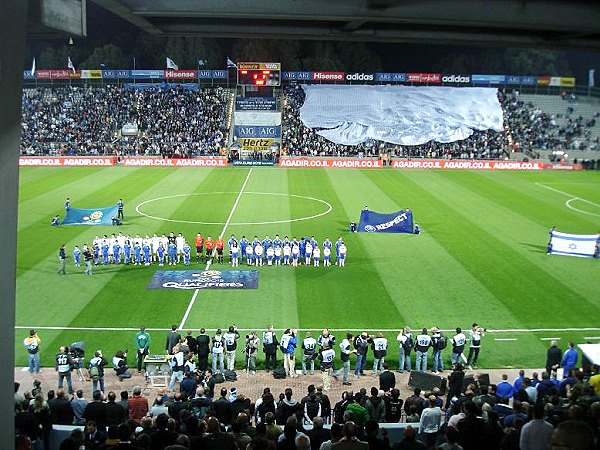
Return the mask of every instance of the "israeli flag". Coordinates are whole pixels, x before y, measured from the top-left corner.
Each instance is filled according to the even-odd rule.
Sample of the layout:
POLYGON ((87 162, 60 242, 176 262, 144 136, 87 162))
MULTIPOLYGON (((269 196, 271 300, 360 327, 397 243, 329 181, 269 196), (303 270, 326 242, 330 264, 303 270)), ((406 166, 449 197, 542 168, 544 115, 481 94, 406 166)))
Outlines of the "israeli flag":
POLYGON ((553 230, 548 247, 548 253, 561 255, 583 257, 598 257, 598 247, 600 239, 600 235, 581 235, 564 233, 553 230))
POLYGON ((230 68, 236 68, 237 70, 237 65, 228 57, 227 58, 227 67, 230 68))

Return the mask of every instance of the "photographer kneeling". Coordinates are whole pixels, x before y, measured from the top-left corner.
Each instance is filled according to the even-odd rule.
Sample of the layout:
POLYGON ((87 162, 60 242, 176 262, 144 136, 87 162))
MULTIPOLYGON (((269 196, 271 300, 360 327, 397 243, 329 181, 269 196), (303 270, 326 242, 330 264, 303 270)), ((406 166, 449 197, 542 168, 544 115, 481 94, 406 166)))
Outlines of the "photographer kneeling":
POLYGON ((131 372, 128 369, 126 358, 128 353, 120 350, 115 353, 112 362, 113 362, 113 366, 115 373, 119 379, 119 381, 123 381, 123 379, 131 378, 132 376, 131 372))

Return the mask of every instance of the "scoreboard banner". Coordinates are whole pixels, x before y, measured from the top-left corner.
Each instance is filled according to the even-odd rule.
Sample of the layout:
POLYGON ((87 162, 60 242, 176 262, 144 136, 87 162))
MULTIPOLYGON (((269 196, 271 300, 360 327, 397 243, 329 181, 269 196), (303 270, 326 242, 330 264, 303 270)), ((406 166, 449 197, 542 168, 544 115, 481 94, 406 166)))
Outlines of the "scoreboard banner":
POLYGON ((234 114, 234 125, 258 126, 256 125, 265 126, 280 126, 282 122, 282 113, 278 111, 236 111, 234 114))
POLYGON ((260 138, 242 138, 238 141, 242 146, 242 150, 249 151, 269 151, 271 146, 275 140, 271 138, 262 139, 260 138))
POLYGON ((236 110, 248 111, 263 110, 268 110, 275 111, 277 108, 277 102, 275 97, 236 97, 236 110))
POLYGON ((252 126, 234 125, 234 136, 240 138, 276 138, 281 137, 281 126, 252 126))
POLYGON ((263 70, 281 70, 281 63, 269 63, 247 62, 238 62, 237 64, 238 70, 244 69, 263 70))

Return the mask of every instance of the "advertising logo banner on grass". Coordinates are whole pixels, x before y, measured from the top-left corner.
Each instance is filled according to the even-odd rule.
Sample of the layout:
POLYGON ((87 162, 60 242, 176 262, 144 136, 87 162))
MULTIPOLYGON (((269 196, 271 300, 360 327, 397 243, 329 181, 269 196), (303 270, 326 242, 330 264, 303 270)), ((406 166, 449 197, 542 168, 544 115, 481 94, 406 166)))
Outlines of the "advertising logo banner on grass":
POLYGON ((242 160, 233 160, 231 164, 234 166, 273 166, 275 161, 271 160, 263 160, 249 159, 246 159, 242 160))
POLYGON ((61 223, 61 225, 112 225, 112 217, 116 217, 118 212, 118 208, 116 205, 110 207, 89 209, 75 208, 71 208, 66 214, 61 223))
POLYGON ((407 169, 413 168, 420 169, 451 169, 474 170, 542 170, 544 166, 541 162, 500 161, 456 160, 396 160, 392 161, 392 168, 407 169))
POLYGON ((550 232, 552 233, 548 247, 548 253, 568 256, 585 257, 599 257, 598 250, 598 246, 600 243, 600 234, 590 235, 582 235, 565 233, 554 230, 550 232))
POLYGON ((285 157, 280 159, 279 164, 280 167, 293 167, 316 168, 379 168, 383 166, 380 160, 374 159, 347 158, 341 159, 315 158, 307 158, 285 157))
POLYGON ((147 289, 181 289, 185 290, 208 289, 257 289, 258 285, 258 271, 254 270, 200 270, 196 271, 190 270, 157 270, 147 286, 147 289))
POLYGON ((123 160, 123 166, 154 167, 162 167, 166 166, 181 167, 223 167, 227 166, 227 157, 218 157, 214 158, 196 158, 186 159, 154 158, 127 158, 123 160))
POLYGON ((116 157, 102 158, 78 157, 69 158, 67 157, 19 157, 19 166, 111 166, 116 164, 116 157))
POLYGON ((408 210, 402 210, 392 213, 384 214, 366 210, 362 210, 358 228, 357 227, 358 232, 398 233, 413 233, 413 220, 412 211, 408 210))

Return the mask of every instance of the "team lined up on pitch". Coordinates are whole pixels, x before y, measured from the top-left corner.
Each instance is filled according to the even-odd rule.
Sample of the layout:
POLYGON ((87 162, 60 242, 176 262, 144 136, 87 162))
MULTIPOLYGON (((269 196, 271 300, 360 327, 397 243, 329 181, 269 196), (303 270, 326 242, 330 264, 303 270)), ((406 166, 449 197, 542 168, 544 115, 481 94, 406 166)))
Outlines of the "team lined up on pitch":
MULTIPOLYGON (((326 267, 331 266, 333 257, 334 265, 345 266, 347 247, 340 236, 334 243, 327 237, 321 245, 314 236, 289 239, 288 235, 281 239, 278 234, 272 239, 267 235, 262 241, 256 235, 251 241, 244 235, 238 240, 233 234, 225 244, 221 236, 214 240, 209 236, 205 237, 199 232, 194 238, 196 263, 224 263, 224 249, 227 244, 229 263, 232 267, 239 267, 240 263, 250 266, 276 266, 287 265, 295 267, 302 264, 309 266, 319 267, 321 264, 326 267)), ((144 265, 158 264, 158 266, 183 264, 190 265, 192 261, 192 248, 181 232, 177 236, 172 232, 167 236, 166 234, 141 237, 138 233, 135 238, 121 233, 94 237, 92 248, 93 265, 125 264, 144 265)), ((73 253, 75 265, 79 267, 82 254, 90 250, 85 245, 82 251, 76 246, 73 253)))

